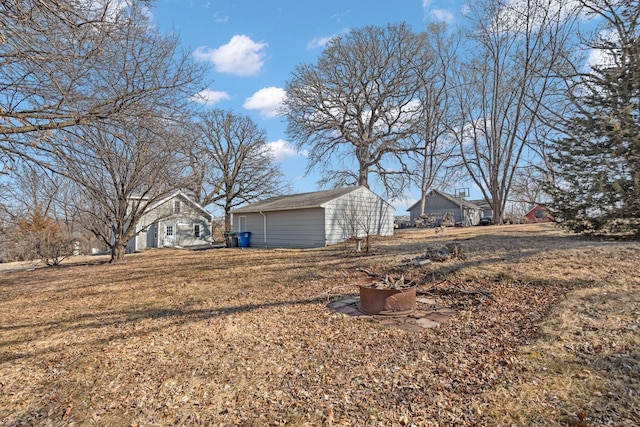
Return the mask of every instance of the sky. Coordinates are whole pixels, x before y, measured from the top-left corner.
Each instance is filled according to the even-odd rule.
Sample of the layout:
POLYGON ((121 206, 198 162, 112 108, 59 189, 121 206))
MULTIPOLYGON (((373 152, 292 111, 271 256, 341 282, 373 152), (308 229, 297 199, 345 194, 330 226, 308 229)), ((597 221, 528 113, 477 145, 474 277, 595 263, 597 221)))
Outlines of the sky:
MULTIPOLYGON (((286 136, 286 122, 275 113, 285 95, 284 88, 296 66, 302 64, 315 64, 329 38, 369 25, 383 26, 389 23, 407 22, 415 32, 423 31, 428 23, 444 21, 454 25, 463 21, 463 1, 427 0, 399 0, 393 1, 371 0, 327 0, 320 2, 309 2, 302 0, 156 0, 152 13, 155 25, 164 34, 175 33, 180 37, 183 47, 197 60, 209 65, 207 89, 193 98, 203 108, 217 108, 248 116, 266 132, 268 143, 290 184, 293 194, 319 190, 317 173, 305 175, 307 161, 304 152, 297 152, 286 136)), ((406 214, 406 209, 419 198, 419 190, 408 190, 406 200, 392 200, 398 215, 406 214)))

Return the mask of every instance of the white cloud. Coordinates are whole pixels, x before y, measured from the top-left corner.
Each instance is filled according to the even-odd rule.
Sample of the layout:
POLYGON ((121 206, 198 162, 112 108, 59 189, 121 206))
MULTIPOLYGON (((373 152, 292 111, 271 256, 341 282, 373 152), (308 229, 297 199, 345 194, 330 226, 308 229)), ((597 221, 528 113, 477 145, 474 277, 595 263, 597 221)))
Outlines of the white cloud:
MULTIPOLYGON (((594 66, 606 67, 607 66, 615 66, 615 57, 614 52, 604 49, 590 49, 586 63, 586 67, 589 72, 593 69, 594 66)), ((612 31, 602 31, 599 35, 600 39, 615 44, 619 44, 619 35, 612 31)))
MULTIPOLYGON (((96 12, 98 15, 97 19, 104 19, 109 22, 115 22, 121 12, 130 6, 129 0, 113 0, 109 1, 101 0, 84 0, 79 3, 80 10, 84 11, 88 10, 95 14, 96 12)), ((152 18, 152 13, 149 7, 142 4, 141 9, 142 13, 151 20, 152 18)))
POLYGON ((506 5, 500 11, 499 18, 499 22, 502 26, 507 25, 506 30, 515 33, 533 30, 535 31, 539 30, 541 25, 548 26, 550 21, 556 19, 565 20, 572 15, 580 4, 579 0, 551 0, 543 5, 532 6, 530 1, 526 0, 507 0, 506 5))
POLYGON ((328 43, 334 36, 328 36, 324 37, 314 37, 307 45, 307 50, 309 50, 317 48, 321 48, 327 45, 328 43))
POLYGON ((432 2, 432 0, 422 0, 422 7, 425 12, 427 12, 432 2))
POLYGON ((231 98, 227 92, 219 91, 215 91, 208 89, 206 89, 192 96, 191 99, 192 101, 200 103, 207 105, 212 105, 222 100, 227 100, 231 98))
POLYGON ((351 14, 351 10, 345 10, 347 11, 337 13, 332 15, 331 18, 334 21, 338 23, 343 21, 343 19, 349 17, 351 14))
POLYGON ((389 203, 393 205, 396 209, 398 211, 404 212, 410 207, 414 205, 418 200, 418 199, 406 195, 399 198, 390 199, 389 203))
POLYGON ((347 34, 351 30, 348 28, 343 28, 340 32, 332 34, 333 35, 322 37, 314 37, 307 45, 307 50, 310 50, 318 48, 323 48, 334 38, 341 35, 347 34))
POLYGON ((227 73, 242 76, 253 76, 257 74, 264 64, 264 50, 268 45, 265 43, 254 42, 250 37, 243 35, 234 35, 228 43, 215 49, 208 48, 204 46, 197 48, 194 52, 194 57, 198 60, 211 62, 214 66, 215 70, 222 73, 227 73))
POLYGON ((277 117, 279 107, 281 106, 286 96, 286 91, 281 88, 272 86, 261 89, 245 100, 243 107, 249 110, 258 110, 262 116, 269 118, 277 117))
POLYGON ((455 16, 451 11, 444 9, 433 9, 430 13, 431 16, 434 20, 442 22, 449 24, 453 23, 455 20, 455 16))
POLYGON ((213 15, 214 22, 217 23, 225 23, 229 21, 229 17, 228 15, 224 15, 220 12, 215 12, 213 15))
POLYGON ((271 150, 276 160, 280 161, 288 157, 294 157, 300 155, 307 157, 309 153, 305 150, 299 151, 288 142, 284 140, 280 139, 275 141, 267 143, 267 145, 271 150))

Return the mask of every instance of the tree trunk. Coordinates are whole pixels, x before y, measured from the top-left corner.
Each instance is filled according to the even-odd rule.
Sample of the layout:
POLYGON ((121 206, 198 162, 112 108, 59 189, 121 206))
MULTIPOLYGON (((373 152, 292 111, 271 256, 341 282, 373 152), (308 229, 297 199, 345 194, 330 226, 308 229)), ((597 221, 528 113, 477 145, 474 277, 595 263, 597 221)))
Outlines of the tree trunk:
POLYGON ((492 220, 494 225, 500 225, 504 222, 503 221, 504 212, 503 212, 501 203, 495 203, 494 201, 492 208, 493 213, 493 217, 492 220))
POLYGON ((364 166, 359 167, 359 172, 358 185, 364 187, 369 188, 368 181, 368 168, 364 166))
POLYGON ((225 208, 224 231, 228 232, 232 231, 231 214, 231 208, 227 206, 225 208))
POLYGON ((369 164, 370 159, 369 148, 366 144, 363 146, 358 146, 356 149, 356 155, 358 162, 359 166, 358 177, 358 185, 364 187, 369 188, 368 182, 369 164))
POLYGON ((127 246, 120 243, 117 243, 111 246, 111 257, 109 262, 112 263, 110 264, 124 262, 125 258, 126 247, 127 246))

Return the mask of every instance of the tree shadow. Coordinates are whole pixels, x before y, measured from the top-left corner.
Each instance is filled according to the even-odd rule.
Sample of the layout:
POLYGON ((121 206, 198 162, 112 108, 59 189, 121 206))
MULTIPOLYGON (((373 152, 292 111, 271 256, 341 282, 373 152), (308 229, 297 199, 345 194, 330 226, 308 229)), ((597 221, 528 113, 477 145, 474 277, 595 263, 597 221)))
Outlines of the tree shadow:
MULTIPOLYGON (((198 322, 251 311, 274 308, 285 306, 300 306, 323 303, 325 298, 319 296, 305 299, 276 301, 261 303, 230 306, 202 309, 152 308, 133 310, 110 311, 105 313, 86 313, 72 318, 46 322, 17 324, 19 325, 0 326, 0 331, 14 331, 22 329, 38 329, 37 336, 20 340, 0 341, 0 350, 9 349, 13 346, 38 341, 38 337, 50 333, 62 333, 73 332, 80 333, 92 329, 102 329, 107 330, 111 327, 124 324, 133 324, 149 320, 167 320, 157 326, 140 328, 140 330, 114 333, 107 337, 74 344, 84 347, 91 347, 103 345, 137 336, 143 336, 172 326, 198 322)), ((22 353, 0 352, 0 365, 22 359, 39 356, 57 351, 56 347, 52 347, 22 353)))

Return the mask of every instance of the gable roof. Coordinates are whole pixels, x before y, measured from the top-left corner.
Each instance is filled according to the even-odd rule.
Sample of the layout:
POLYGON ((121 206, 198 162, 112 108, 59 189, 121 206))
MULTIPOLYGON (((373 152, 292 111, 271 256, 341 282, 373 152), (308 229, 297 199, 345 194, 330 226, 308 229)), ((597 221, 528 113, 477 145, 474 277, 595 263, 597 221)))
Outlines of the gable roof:
POLYGON ((550 213, 555 213, 555 211, 551 208, 545 204, 541 203, 539 203, 533 205, 524 216, 527 216, 533 212, 537 210, 544 210, 550 213))
POLYGON ((474 200, 469 200, 469 202, 474 204, 480 208, 481 209, 486 210, 490 210, 491 208, 489 201, 488 201, 484 199, 478 199, 474 200))
POLYGON ((213 219, 213 215, 206 210, 206 209, 189 197, 182 191, 178 190, 170 194, 164 198, 157 201, 151 205, 146 208, 145 212, 153 211, 152 210, 172 199, 180 196, 193 206, 200 211, 211 220, 213 219))
MULTIPOLYGON (((434 189, 430 191, 427 195, 427 199, 434 195, 438 195, 458 206, 461 204, 465 207, 472 209, 481 209, 478 205, 470 201, 465 200, 449 194, 434 189)), ((412 209, 420 204, 420 200, 419 200, 406 210, 411 211, 412 209)))
POLYGON ((252 213, 264 211, 278 211, 298 209, 315 208, 323 207, 327 203, 337 198, 355 191, 362 187, 347 187, 349 188, 336 189, 279 196, 274 197, 245 206, 234 210, 233 213, 252 213))

